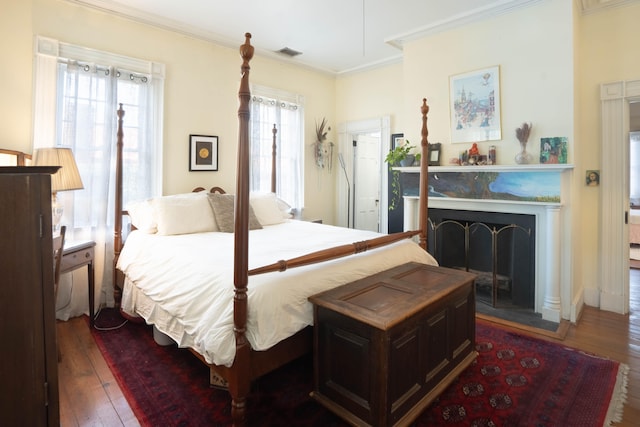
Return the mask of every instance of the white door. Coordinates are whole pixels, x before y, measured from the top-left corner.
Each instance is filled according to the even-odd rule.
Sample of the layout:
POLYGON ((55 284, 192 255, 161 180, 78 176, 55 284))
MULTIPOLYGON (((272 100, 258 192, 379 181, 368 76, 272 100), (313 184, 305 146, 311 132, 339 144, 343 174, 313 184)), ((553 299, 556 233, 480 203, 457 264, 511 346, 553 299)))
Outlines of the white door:
POLYGON ((354 228, 359 229, 380 232, 380 198, 381 176, 380 165, 381 157, 381 141, 379 136, 361 134, 356 137, 354 149, 354 228))

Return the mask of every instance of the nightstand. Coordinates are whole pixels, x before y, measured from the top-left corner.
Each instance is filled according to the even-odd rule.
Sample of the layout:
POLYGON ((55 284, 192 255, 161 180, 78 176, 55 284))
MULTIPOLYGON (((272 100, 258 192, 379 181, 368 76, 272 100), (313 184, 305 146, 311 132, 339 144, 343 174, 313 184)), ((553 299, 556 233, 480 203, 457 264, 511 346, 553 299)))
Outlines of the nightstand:
POLYGON ((93 329, 94 323, 95 282, 93 265, 94 257, 94 250, 96 243, 93 241, 67 241, 65 245, 61 262, 61 274, 73 271, 86 265, 88 273, 89 316, 90 328, 93 329))

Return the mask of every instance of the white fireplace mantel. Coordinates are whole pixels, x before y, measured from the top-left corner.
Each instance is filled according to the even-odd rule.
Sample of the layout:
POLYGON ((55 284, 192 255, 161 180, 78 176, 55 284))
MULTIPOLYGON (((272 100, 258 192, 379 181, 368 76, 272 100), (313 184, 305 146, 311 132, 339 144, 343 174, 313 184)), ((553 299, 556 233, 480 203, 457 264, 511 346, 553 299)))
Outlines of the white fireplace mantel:
MULTIPOLYGON (((428 197, 428 208, 535 215, 536 230, 535 237, 535 278, 536 296, 535 311, 542 314, 543 319, 559 322, 563 318, 570 318, 570 283, 563 283, 563 260, 571 258, 570 236, 562 226, 566 203, 562 202, 569 199, 569 191, 568 179, 563 177, 559 190, 561 194, 560 202, 552 202, 484 199, 469 199, 449 197, 428 197)), ((563 172, 573 169, 573 165, 566 164, 542 165, 488 166, 459 166, 429 167, 429 173, 448 172, 553 172, 563 172)), ((404 230, 418 230, 418 196, 404 195, 404 230)), ((398 168, 401 172, 410 173, 419 172, 419 168, 411 167, 407 168, 398 168)))
MULTIPOLYGON (((561 172, 569 169, 573 169, 573 164, 527 164, 525 165, 493 165, 471 166, 431 166, 427 169, 429 173, 442 172, 532 172, 559 171, 561 172)), ((420 173, 420 166, 411 166, 409 167, 395 167, 391 169, 401 172, 410 173, 420 173)))

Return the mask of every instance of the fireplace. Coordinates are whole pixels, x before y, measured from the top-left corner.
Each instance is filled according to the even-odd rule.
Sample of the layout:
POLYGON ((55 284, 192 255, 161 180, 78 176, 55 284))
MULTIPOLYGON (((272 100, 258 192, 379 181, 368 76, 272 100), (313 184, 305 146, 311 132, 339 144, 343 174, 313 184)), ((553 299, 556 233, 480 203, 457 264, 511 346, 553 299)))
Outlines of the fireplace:
POLYGON ((534 311, 535 305, 535 215, 444 209, 430 209, 428 233, 429 252, 433 255, 441 266, 465 270, 477 275, 475 287, 477 301, 501 309, 524 309, 534 311))
MULTIPOLYGON (((564 165, 446 166, 429 168, 429 185, 428 212, 432 222, 439 209, 456 213, 445 218, 462 225, 451 225, 461 230, 458 245, 465 245, 464 231, 466 223, 469 235, 485 233, 490 241, 493 229, 499 230, 513 223, 518 226, 496 234, 497 248, 516 248, 512 259, 503 260, 499 255, 496 273, 498 283, 496 299, 485 296, 487 304, 507 305, 511 304, 530 308, 533 304, 533 311, 542 315, 542 319, 558 322, 562 319, 575 319, 580 302, 571 292, 571 268, 566 268, 571 262, 571 227, 562 226, 571 222, 571 211, 565 203, 570 199, 570 171, 574 166, 564 165), (521 285, 522 277, 515 277, 503 264, 514 265, 513 270, 525 275, 532 284, 521 285), (471 227, 468 223, 473 223, 477 214, 487 214, 478 223, 484 224, 471 227), (523 259, 528 260, 527 267, 514 266, 523 259), (531 230, 528 239, 516 235, 531 230), (516 290, 514 280, 519 282, 516 290)), ((404 217, 403 222, 405 231, 421 228, 418 222, 418 168, 399 168, 403 176, 404 217)), ((485 259, 492 249, 475 249, 470 239, 469 270, 479 270, 493 284, 493 269, 486 266, 492 262, 485 259)), ((450 250, 464 253, 460 246, 452 246, 430 230, 428 238, 429 250, 436 258, 447 255, 436 253, 450 250)), ((479 248, 487 248, 487 243, 479 239, 479 248)), ((456 259, 455 264, 464 262, 456 259)))

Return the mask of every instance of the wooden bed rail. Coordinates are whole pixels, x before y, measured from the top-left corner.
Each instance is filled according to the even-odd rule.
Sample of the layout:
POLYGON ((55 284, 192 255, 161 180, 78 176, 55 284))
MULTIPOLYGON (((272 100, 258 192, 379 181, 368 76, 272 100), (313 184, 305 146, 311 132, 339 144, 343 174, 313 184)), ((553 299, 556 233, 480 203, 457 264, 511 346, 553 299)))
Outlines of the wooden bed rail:
POLYGON ((367 240, 330 248, 314 252, 287 260, 282 260, 272 264, 249 270, 248 275, 255 275, 277 271, 282 272, 288 269, 322 262, 363 252, 403 240, 414 236, 422 232, 420 231, 408 231, 406 232, 396 233, 367 240))

